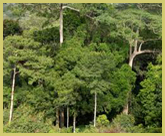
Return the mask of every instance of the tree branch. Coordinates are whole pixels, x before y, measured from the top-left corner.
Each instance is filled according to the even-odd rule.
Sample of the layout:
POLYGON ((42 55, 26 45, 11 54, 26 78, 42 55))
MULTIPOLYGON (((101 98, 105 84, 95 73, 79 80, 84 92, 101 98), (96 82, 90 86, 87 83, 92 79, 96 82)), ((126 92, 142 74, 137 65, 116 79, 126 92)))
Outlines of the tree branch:
MULTIPOLYGON (((79 12, 81 11, 78 9, 73 8, 69 6, 63 6, 63 9, 66 9, 67 8, 74 11, 79 12)), ((88 15, 84 15, 87 17, 93 20, 94 19, 90 16, 88 15)))
POLYGON ((142 51, 141 50, 141 46, 142 46, 144 42, 141 42, 140 46, 139 47, 138 52, 142 51))
POLYGON ((160 39, 148 39, 143 42, 155 41, 162 40, 160 39))
POLYGON ((160 53, 160 51, 150 50, 142 50, 144 51, 140 51, 136 52, 135 56, 138 55, 146 53, 160 53))
POLYGON ((146 40, 138 40, 138 42, 143 42, 143 43, 151 41, 158 41, 162 39, 148 39, 146 40))
POLYGON ((78 9, 73 8, 69 6, 63 6, 63 8, 61 9, 64 9, 66 8, 79 12, 81 11, 78 9))

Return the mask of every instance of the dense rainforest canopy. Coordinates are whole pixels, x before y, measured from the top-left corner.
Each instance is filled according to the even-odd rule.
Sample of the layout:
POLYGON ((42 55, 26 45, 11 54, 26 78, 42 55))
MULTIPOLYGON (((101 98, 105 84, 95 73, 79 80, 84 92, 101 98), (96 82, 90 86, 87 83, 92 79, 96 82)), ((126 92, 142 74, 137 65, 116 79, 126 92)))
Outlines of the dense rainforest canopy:
POLYGON ((4 3, 3 6, 3 118, 4 132, 9 133, 88 133, 162 133, 162 33, 162 5, 158 3, 113 3, 78 3, 35 3, 37 4, 29 3, 4 3))

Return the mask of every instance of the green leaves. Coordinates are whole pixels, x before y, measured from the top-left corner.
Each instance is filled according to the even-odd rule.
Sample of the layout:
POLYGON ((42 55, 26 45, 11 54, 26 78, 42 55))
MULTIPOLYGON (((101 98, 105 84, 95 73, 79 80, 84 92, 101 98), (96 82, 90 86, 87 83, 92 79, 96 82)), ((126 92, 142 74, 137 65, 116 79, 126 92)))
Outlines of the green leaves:
MULTIPOLYGON (((23 36, 14 36, 12 37, 7 37, 4 41, 4 59, 8 64, 8 65, 12 65, 11 66, 6 69, 11 69, 13 64, 14 66, 15 64, 18 69, 22 77, 27 76, 31 77, 31 79, 34 79, 29 82, 31 84, 34 82, 39 80, 40 79, 44 79, 44 75, 42 75, 46 72, 47 68, 49 68, 52 66, 53 62, 52 58, 48 57, 41 52, 40 53, 41 44, 31 39, 22 37, 23 36)), ((7 64, 5 65, 7 66, 7 64)))
POLYGON ((80 80, 75 77, 75 75, 70 72, 68 72, 65 74, 55 82, 55 87, 57 91, 58 95, 58 99, 54 101, 58 101, 60 103, 57 105, 74 105, 79 96, 77 92, 76 91, 80 88, 81 82, 80 80))
POLYGON ((19 25, 19 22, 17 21, 5 19, 4 21, 3 19, 3 38, 4 38, 8 36, 16 34, 20 35, 22 33, 22 29, 19 25))
POLYGON ((124 65, 120 68, 119 68, 114 71, 113 72, 111 78, 110 94, 109 94, 110 96, 109 101, 111 101, 111 107, 117 110, 117 111, 120 110, 121 106, 122 108, 123 106, 127 100, 127 94, 133 89, 136 78, 135 79, 136 74, 132 71, 129 65, 126 64, 124 65))
POLYGON ((143 87, 140 91, 139 95, 138 96, 140 103, 141 101, 142 109, 142 114, 144 115, 145 125, 150 125, 152 126, 154 121, 154 123, 157 127, 161 126, 162 106, 162 67, 160 64, 158 65, 149 64, 148 69, 148 71, 146 75, 146 79, 145 80, 141 82, 141 86, 143 87))
MULTIPOLYGON (((11 124, 4 124, 4 129, 2 130, 6 133, 22 133, 20 132, 29 133, 48 133, 52 128, 50 123, 48 119, 45 123, 43 119, 44 115, 44 112, 41 112, 37 114, 34 114, 33 109, 33 108, 24 104, 25 105, 21 105, 15 112, 15 115, 11 124)), ((4 113, 7 114, 7 111, 4 113)))
POLYGON ((128 43, 132 43, 130 42, 135 39, 141 40, 145 40, 145 38, 143 34, 142 36, 143 31, 150 30, 151 33, 150 38, 152 38, 152 35, 155 35, 154 40, 155 39, 156 39, 155 37, 160 38, 161 36, 161 31, 162 23, 161 16, 150 13, 143 10, 131 9, 125 9, 127 10, 118 11, 115 16, 116 21, 112 24, 116 26, 117 30, 116 32, 112 32, 112 36, 118 36, 123 37, 128 43), (137 30, 139 30, 139 33, 137 33, 137 30))
MULTIPOLYGON (((86 124, 92 120, 94 107, 93 106, 97 107, 97 115, 105 114, 97 118, 100 124, 100 128, 104 125, 109 125, 106 116, 110 119, 120 113, 127 100, 130 102, 127 97, 130 92, 136 92, 133 99, 135 104, 129 104, 132 106, 136 117, 136 123, 142 123, 146 126, 161 127, 162 103, 162 56, 160 55, 154 63, 157 65, 149 64, 147 73, 144 78, 146 60, 154 59, 142 55, 138 58, 134 58, 136 63, 138 61, 139 68, 133 67, 133 71, 127 63, 129 56, 133 51, 129 55, 129 49, 136 49, 136 48, 129 48, 128 44, 133 47, 137 42, 138 51, 133 53, 141 53, 139 49, 145 50, 146 47, 161 49, 162 27, 161 4, 144 4, 140 3, 134 4, 115 4, 109 3, 93 4, 85 3, 81 4, 63 3, 63 25, 64 41, 61 47, 59 44, 59 13, 60 3, 27 3, 25 4, 9 4, 10 11, 4 5, 4 14, 13 11, 12 18, 15 20, 19 18, 19 22, 10 20, 4 20, 4 34, 3 57, 3 77, 4 81, 3 94, 3 102, 5 110, 4 120, 4 132, 58 132, 52 127, 47 127, 55 124, 55 113, 57 109, 62 109, 69 108, 70 116, 76 114, 77 125, 86 124), (7 127, 8 114, 5 109, 9 107, 12 78, 14 66, 16 69, 16 81, 14 99, 14 109, 13 124, 7 127), (138 69, 140 69, 141 74, 136 74, 138 69), (46 119, 50 119, 48 124, 46 119), (140 47, 141 42, 144 45, 140 47), (17 14, 17 18, 13 16, 17 14), (138 83, 141 82, 141 87, 138 83), (152 126, 154 121, 155 126, 152 126)), ((134 127, 134 120, 132 116, 119 115, 114 121, 114 128, 119 132, 126 132, 126 128, 133 128, 128 130, 132 132, 142 131, 142 126, 134 127)), ((89 132, 96 132, 97 129, 89 128, 89 132)))
POLYGON ((46 28, 41 30, 37 30, 33 32, 33 36, 34 40, 45 44, 48 43, 54 42, 59 43, 59 27, 53 27, 49 28, 46 28))
POLYGON ((132 115, 120 114, 121 115, 117 115, 116 118, 113 119, 112 124, 112 128, 116 130, 118 133, 118 131, 121 132, 122 131, 123 132, 127 131, 128 128, 132 128, 134 126, 135 120, 133 116, 132 115))
POLYGON ((108 120, 106 115, 104 113, 103 115, 99 115, 97 118, 97 125, 100 126, 100 127, 109 125, 109 120, 108 120))

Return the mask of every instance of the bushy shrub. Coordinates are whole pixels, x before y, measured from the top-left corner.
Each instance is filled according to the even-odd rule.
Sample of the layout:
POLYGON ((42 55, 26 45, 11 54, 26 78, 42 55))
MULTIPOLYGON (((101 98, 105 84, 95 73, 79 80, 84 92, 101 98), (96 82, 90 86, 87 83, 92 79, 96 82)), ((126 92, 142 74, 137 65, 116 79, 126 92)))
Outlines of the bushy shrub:
POLYGON ((148 133, 162 133, 162 128, 157 128, 151 127, 147 127, 146 129, 145 127, 145 132, 148 133))
POLYGON ((139 126, 134 126, 126 129, 127 132, 130 133, 162 133, 162 128, 148 127, 144 128, 142 124, 137 125, 139 126))
POLYGON ((115 131, 116 132, 121 132, 126 131, 126 129, 134 126, 135 121, 133 116, 132 115, 120 114, 121 115, 117 115, 116 118, 114 118, 112 122, 112 126, 111 126, 115 131))
POLYGON ((11 92, 11 88, 5 86, 4 88, 3 86, 3 108, 8 108, 10 105, 10 98, 11 92))
POLYGON ((46 121, 46 123, 43 119, 44 113, 39 113, 34 115, 33 111, 31 107, 26 105, 20 105, 13 114, 13 118, 11 124, 5 124, 3 129, 5 133, 48 133, 52 128, 51 121, 46 121))
POLYGON ((103 115, 99 115, 97 118, 97 126, 100 126, 98 127, 103 126, 107 126, 109 124, 109 120, 108 120, 106 115, 104 113, 103 115))
POLYGON ((142 124, 139 124, 139 125, 131 127, 126 128, 126 131, 129 133, 145 133, 145 130, 142 124))
POLYGON ((59 133, 60 131, 60 129, 58 127, 54 126, 53 128, 52 126, 52 130, 51 128, 48 133, 59 133))
POLYGON ((73 132, 72 129, 74 128, 71 127, 67 128, 65 127, 60 129, 60 133, 72 133, 73 132))
POLYGON ((3 125, 7 124, 7 123, 9 120, 9 109, 5 109, 7 108, 3 109, 3 125))
POLYGON ((92 125, 86 125, 84 129, 81 131, 79 132, 82 133, 98 133, 98 129, 92 125))
POLYGON ((140 125, 128 128, 127 127, 127 132, 132 133, 162 133, 162 128, 146 127, 145 129, 141 123, 140 125))

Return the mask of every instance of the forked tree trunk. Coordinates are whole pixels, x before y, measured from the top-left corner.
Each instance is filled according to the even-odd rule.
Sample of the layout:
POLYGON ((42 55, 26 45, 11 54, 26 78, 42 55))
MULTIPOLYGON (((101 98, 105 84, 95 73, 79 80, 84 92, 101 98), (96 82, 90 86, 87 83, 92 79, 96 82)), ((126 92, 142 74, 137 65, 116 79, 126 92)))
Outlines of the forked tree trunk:
POLYGON ((16 67, 14 67, 13 70, 13 77, 12 86, 11 99, 10 113, 9 116, 9 124, 10 124, 12 119, 13 113, 13 106, 14 96, 15 82, 16 71, 16 67))
MULTIPOLYGON (((129 65, 131 68, 132 70, 134 58, 138 55, 146 53, 154 53, 157 51, 147 50, 141 50, 142 46, 144 42, 144 41, 141 42, 138 48, 138 40, 134 40, 134 50, 133 52, 133 47, 130 43, 130 47, 129 60, 129 65)), ((129 108, 128 99, 127 102, 125 106, 124 105, 123 113, 128 114, 129 110, 129 108)), ((127 99, 129 98, 129 94, 128 92, 127 99)), ((138 33, 139 33, 138 29, 137 32, 138 33)), ((158 50, 157 52, 159 52, 158 50)))
POLYGON ((132 69, 134 57, 135 56, 131 56, 129 60, 129 65, 131 68, 132 69))
POLYGON ((60 33, 60 46, 62 46, 63 40, 63 4, 61 2, 60 7, 60 31, 59 29, 60 33))
POLYGON ((74 114, 73 119, 73 133, 75 133, 76 125, 76 114, 74 114))
POLYGON ((69 107, 67 105, 67 129, 69 126, 69 107))
MULTIPOLYGON (((127 101, 125 107, 124 105, 123 113, 127 114, 128 116, 129 108, 128 102, 129 94, 128 92, 127 97, 127 101)), ((131 68, 132 69, 134 57, 136 57, 132 54, 128 57, 130 57, 129 60, 129 65, 131 68)))
POLYGON ((97 105, 97 94, 95 90, 95 96, 94 100, 95 98, 94 109, 94 128, 96 125, 96 117, 97 105))
POLYGON ((60 128, 59 127, 59 109, 57 107, 56 112, 56 127, 60 128))

